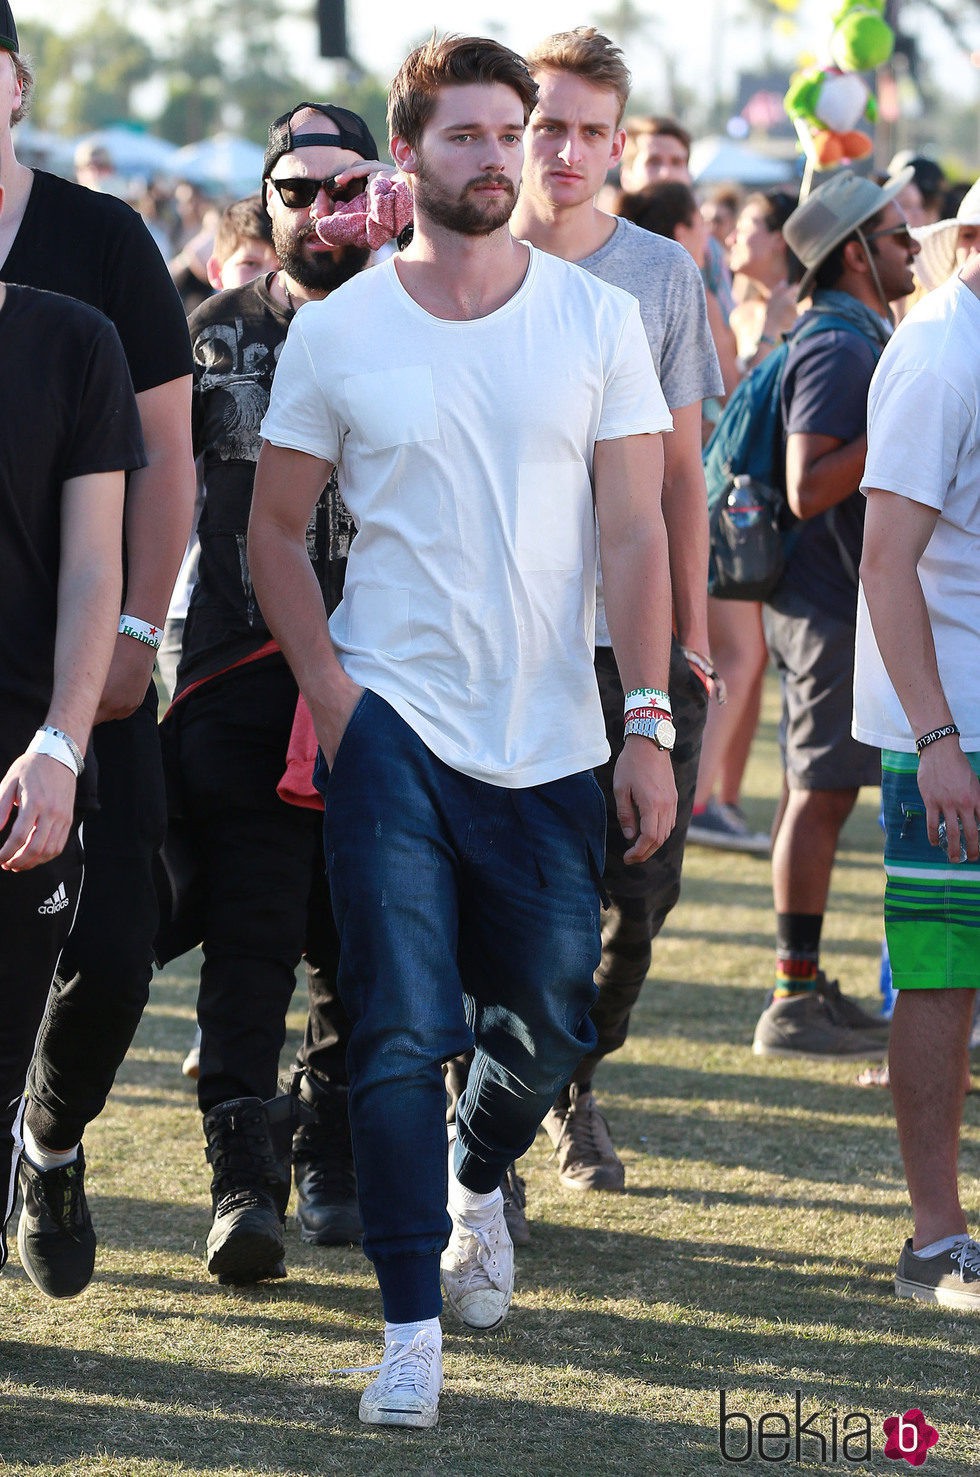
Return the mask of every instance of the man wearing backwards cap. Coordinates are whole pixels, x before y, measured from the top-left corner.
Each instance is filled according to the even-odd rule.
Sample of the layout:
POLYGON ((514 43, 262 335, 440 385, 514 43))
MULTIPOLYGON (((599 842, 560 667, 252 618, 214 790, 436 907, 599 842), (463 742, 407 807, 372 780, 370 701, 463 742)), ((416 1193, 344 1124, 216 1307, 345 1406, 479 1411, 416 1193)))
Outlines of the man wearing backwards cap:
POLYGON ((783 579, 764 610, 767 640, 781 677, 785 797, 773 845, 773 886, 777 931, 775 994, 755 1028, 754 1051, 761 1055, 881 1056, 885 1048, 884 1026, 844 995, 819 969, 820 939, 838 836, 862 786, 880 783, 878 754, 850 736, 850 719, 858 571, 863 533, 864 500, 858 491, 866 452, 865 420, 868 388, 877 359, 892 330, 889 304, 909 293, 913 284, 911 265, 918 248, 894 199, 908 181, 908 171, 884 188, 843 170, 810 195, 787 220, 783 235, 806 268, 799 295, 813 297, 813 311, 802 318, 792 341, 782 380, 782 412, 786 438, 786 489, 789 506, 801 521, 783 579), (825 330, 802 335, 817 313, 832 314, 825 330))
POLYGON ((92 740, 98 765, 100 809, 85 823, 86 879, 80 907, 59 967, 31 1072, 21 1172, 24 1204, 18 1236, 24 1268, 43 1292, 54 1297, 74 1296, 86 1286, 93 1272, 96 1240, 84 1195, 83 1130, 101 1111, 147 1000, 157 909, 151 866, 165 827, 164 789, 152 675, 154 656, 190 525, 195 485, 190 439, 191 357, 182 306, 157 248, 138 215, 122 202, 18 163, 11 129, 22 116, 33 80, 26 60, 18 54, 16 29, 7 0, 0 0, 0 276, 9 283, 48 289, 85 301, 112 319, 122 341, 139 410, 147 463, 128 478, 125 516, 126 572, 123 612, 92 740))
MULTIPOLYGON (((194 452, 202 457, 206 496, 199 526, 200 566, 186 621, 173 706, 162 725, 171 807, 180 818, 170 833, 189 843, 198 863, 193 878, 205 958, 197 1003, 202 1039, 198 1095, 212 1168, 213 1225, 207 1240, 207 1269, 226 1283, 248 1283, 285 1276, 283 1222, 289 1191, 288 1143, 296 1099, 276 1099, 279 1058, 298 960, 307 953, 312 1014, 293 1089, 317 1118, 297 1132, 295 1144, 299 1226, 303 1239, 321 1244, 350 1243, 360 1236, 347 1113, 347 1021, 336 995, 337 941, 325 882, 319 810, 288 804, 278 796, 298 696, 296 682, 271 637, 252 590, 245 549, 260 424, 267 408, 275 366, 291 321, 301 304, 322 299, 365 266, 367 249, 326 246, 314 229, 342 201, 363 190, 363 174, 381 169, 374 140, 358 115, 319 103, 302 103, 272 123, 263 171, 263 193, 281 269, 209 298, 189 319, 195 369, 193 400, 194 452)), ((321 492, 306 534, 324 603, 332 612, 342 592, 350 525, 333 477, 321 492)), ((161 950, 161 962, 189 945, 186 937, 161 950)))

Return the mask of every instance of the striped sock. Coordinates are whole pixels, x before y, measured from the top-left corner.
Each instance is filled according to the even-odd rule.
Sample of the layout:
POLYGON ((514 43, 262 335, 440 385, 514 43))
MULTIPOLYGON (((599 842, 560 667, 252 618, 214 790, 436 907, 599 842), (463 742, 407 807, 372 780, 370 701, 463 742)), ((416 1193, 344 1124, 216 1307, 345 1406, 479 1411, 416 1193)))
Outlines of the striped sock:
POLYGON ((777 914, 776 964, 773 999, 782 999, 813 991, 816 987, 823 916, 797 913, 777 914))

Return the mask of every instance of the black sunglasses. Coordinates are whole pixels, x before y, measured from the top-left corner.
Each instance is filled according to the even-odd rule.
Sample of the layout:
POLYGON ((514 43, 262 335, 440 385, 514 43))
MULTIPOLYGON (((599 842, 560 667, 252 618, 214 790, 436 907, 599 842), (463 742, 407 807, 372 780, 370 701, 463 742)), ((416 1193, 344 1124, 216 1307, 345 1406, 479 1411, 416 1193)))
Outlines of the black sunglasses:
POLYGON ((312 205, 320 191, 324 190, 334 202, 350 202, 363 192, 366 183, 360 178, 354 178, 338 188, 335 175, 320 179, 303 177, 289 178, 268 177, 268 182, 278 193, 287 209, 307 209, 312 205))
POLYGON ((881 237, 894 237, 900 246, 907 250, 912 248, 916 243, 905 223, 889 228, 881 228, 864 236, 865 241, 871 241, 881 237))

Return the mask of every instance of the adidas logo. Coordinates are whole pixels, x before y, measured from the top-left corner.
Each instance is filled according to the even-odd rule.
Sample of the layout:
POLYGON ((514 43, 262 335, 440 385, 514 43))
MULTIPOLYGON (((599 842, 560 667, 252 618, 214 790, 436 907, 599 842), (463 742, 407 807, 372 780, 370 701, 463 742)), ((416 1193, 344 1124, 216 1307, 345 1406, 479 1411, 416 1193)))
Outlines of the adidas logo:
POLYGON ((41 904, 37 911, 39 915, 47 915, 57 913, 69 906, 70 901, 63 883, 61 883, 55 893, 41 904))

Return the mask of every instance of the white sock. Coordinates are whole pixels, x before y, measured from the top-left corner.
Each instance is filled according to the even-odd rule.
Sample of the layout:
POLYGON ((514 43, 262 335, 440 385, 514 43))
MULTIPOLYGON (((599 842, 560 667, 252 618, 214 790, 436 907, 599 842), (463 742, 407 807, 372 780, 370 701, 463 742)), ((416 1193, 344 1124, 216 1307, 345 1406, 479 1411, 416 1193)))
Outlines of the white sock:
POLYGON ((35 1168, 42 1172, 74 1162, 78 1157, 79 1144, 66 1151, 51 1151, 44 1148, 37 1142, 25 1120, 23 1131, 25 1156, 35 1168))
POLYGON ((503 1203, 502 1191, 497 1187, 489 1193, 480 1193, 469 1190, 458 1181, 455 1170, 455 1152, 456 1134, 454 1125, 450 1129, 449 1145, 448 1202, 450 1209, 477 1221, 503 1203))
POLYGON ((472 1220, 480 1220, 503 1204, 502 1190, 498 1187, 486 1194, 470 1191, 459 1183, 451 1173, 449 1188, 449 1204, 450 1208, 472 1220))
POLYGON ((912 1253, 916 1256, 922 1258, 929 1258, 951 1250, 969 1239, 968 1233, 962 1232, 936 1241, 912 1253))
POLYGON ((439 1349, 442 1344, 442 1335, 440 1319, 436 1317, 413 1322, 399 1323, 384 1322, 384 1339, 386 1348, 390 1343, 409 1344, 418 1333, 426 1332, 439 1349))

